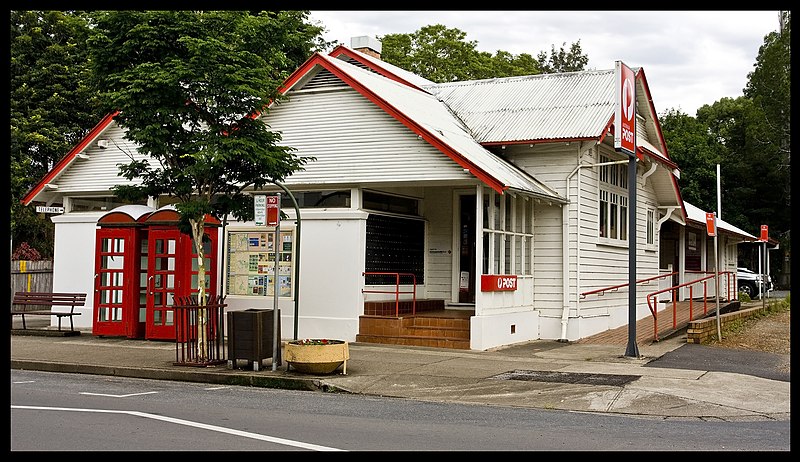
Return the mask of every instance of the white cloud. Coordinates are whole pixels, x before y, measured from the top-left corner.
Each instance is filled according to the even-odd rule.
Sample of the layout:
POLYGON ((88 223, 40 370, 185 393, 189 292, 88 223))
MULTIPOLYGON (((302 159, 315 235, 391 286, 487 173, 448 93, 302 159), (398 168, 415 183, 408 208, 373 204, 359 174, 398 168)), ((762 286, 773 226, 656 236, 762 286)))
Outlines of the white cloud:
POLYGON ((660 113, 670 108, 680 109, 690 115, 695 115, 697 109, 725 97, 735 98, 741 96, 765 36, 778 29, 778 11, 527 11, 311 11, 311 19, 320 21, 328 30, 326 38, 349 46, 351 37, 367 35, 374 36, 414 32, 426 25, 439 24, 466 32, 466 40, 476 41, 478 50, 493 53, 500 49, 514 54, 527 53, 533 55, 579 41, 583 52, 589 57, 588 69, 613 69, 615 60, 621 60, 631 67, 644 67, 656 109, 660 113))

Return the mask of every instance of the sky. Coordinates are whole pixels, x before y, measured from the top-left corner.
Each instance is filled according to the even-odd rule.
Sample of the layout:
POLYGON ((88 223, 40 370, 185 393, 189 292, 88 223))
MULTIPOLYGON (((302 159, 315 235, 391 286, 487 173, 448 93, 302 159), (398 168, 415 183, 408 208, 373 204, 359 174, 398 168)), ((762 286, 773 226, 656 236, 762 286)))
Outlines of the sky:
POLYGON ((379 37, 390 34, 410 34, 425 26, 438 24, 460 30, 466 34, 465 40, 477 42, 476 50, 495 54, 499 49, 514 54, 527 53, 535 57, 543 50, 549 55, 552 48, 569 50, 572 44, 579 41, 583 54, 589 58, 586 70, 614 69, 617 59, 631 67, 644 69, 656 112, 660 115, 669 109, 675 109, 694 117, 698 108, 726 97, 735 98, 741 96, 766 35, 779 29, 779 10, 725 11, 502 11, 358 11, 310 11, 310 18, 326 28, 325 39, 350 46, 352 37, 363 36, 379 37))

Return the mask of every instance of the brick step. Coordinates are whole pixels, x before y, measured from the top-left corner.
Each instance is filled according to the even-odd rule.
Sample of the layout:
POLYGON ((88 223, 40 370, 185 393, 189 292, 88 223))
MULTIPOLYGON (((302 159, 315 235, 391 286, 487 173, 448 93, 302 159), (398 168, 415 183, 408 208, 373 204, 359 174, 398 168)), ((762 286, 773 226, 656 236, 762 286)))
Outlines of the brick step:
POLYGON ((468 326, 464 328, 460 327, 425 326, 412 326, 408 327, 404 327, 401 331, 401 336, 415 336, 435 338, 457 339, 470 340, 470 330, 468 326))
POLYGON ((470 339, 470 319, 447 317, 409 316, 394 317, 390 316, 372 316, 366 315, 359 318, 359 333, 356 338, 358 342, 404 345, 422 346, 459 349, 469 349, 470 339))
POLYGON ((359 334, 355 337, 357 342, 382 344, 387 344, 409 346, 417 346, 456 349, 470 349, 470 340, 465 340, 451 339, 438 337, 422 336, 399 336, 377 335, 365 335, 359 334))

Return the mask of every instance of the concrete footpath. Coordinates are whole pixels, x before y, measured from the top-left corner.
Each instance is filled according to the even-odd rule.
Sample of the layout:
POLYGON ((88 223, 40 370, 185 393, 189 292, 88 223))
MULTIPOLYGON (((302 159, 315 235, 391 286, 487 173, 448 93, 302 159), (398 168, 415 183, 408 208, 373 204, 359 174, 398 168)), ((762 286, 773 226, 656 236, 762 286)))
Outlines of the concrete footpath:
MULTIPOLYGON (((349 343, 350 360, 333 374, 316 376, 287 370, 285 361, 274 369, 271 358, 264 359, 258 372, 240 361, 234 369, 230 363, 207 367, 176 365, 176 345, 170 342, 94 337, 89 331, 77 336, 18 335, 18 330, 11 330, 11 369, 75 373, 331 392, 338 392, 429 401, 644 416, 663 419, 790 420, 790 384, 788 373, 775 379, 752 368, 737 373, 723 349, 686 344, 685 334, 639 347, 639 358, 625 357, 625 346, 588 344, 538 340, 487 351, 456 350, 357 343, 349 343)), ((788 355, 768 355, 779 360, 788 362, 788 355)), ((763 357, 753 356, 750 360, 763 364, 763 357)))

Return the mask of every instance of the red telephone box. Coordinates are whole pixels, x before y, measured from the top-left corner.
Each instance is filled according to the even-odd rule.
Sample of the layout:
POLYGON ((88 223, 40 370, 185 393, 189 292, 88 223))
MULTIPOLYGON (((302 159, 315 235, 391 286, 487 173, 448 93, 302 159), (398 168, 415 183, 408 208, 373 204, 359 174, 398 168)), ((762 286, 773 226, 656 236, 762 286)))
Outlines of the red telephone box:
POLYGON ((155 209, 142 205, 125 205, 112 210, 98 220, 99 228, 96 233, 95 273, 92 333, 97 336, 125 336, 131 338, 143 338, 145 331, 145 300, 144 283, 147 270, 146 259, 141 258, 142 249, 147 249, 147 231, 142 221, 155 209))
MULTIPOLYGON (((197 295, 198 265, 192 237, 178 230, 179 213, 171 205, 157 210, 141 205, 126 205, 115 209, 100 218, 96 235, 96 250, 93 334, 97 336, 123 336, 137 338, 175 340, 174 300, 176 296, 197 295)), ((209 298, 216 296, 218 234, 219 220, 207 215, 204 244, 206 292, 209 298)))
MULTIPOLYGON (((181 233, 177 226, 179 214, 173 207, 166 207, 158 210, 149 215, 145 221, 148 231, 147 273, 146 288, 146 317, 145 338, 174 340, 176 316, 172 307, 177 296, 189 296, 196 295, 198 291, 198 271, 197 256, 191 235, 181 233)), ((207 215, 204 243, 204 257, 206 294, 210 299, 216 295, 216 270, 219 220, 207 215)))

